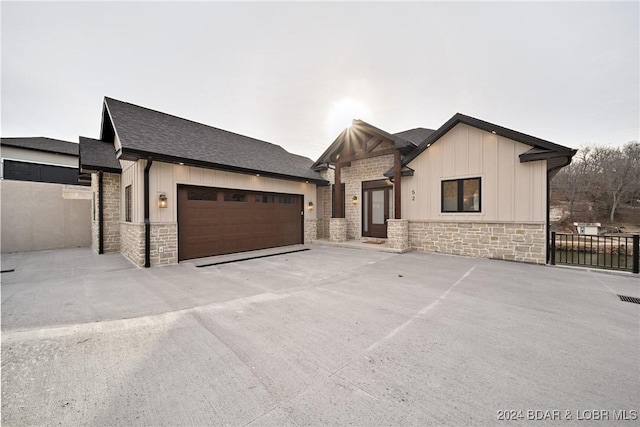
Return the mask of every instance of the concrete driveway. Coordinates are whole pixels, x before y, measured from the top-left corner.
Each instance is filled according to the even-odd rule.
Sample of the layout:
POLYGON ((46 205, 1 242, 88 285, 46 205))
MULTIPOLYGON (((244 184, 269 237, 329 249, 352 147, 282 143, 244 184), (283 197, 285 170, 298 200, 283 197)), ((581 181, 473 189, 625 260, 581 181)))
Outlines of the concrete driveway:
POLYGON ((14 272, 2 274, 2 424, 7 425, 46 424, 85 425, 484 425, 533 423, 545 414, 552 423, 591 425, 581 419, 605 416, 594 424, 637 425, 640 396, 640 305, 620 301, 616 294, 640 297, 640 280, 636 277, 480 259, 414 253, 396 254, 311 245, 312 250, 199 269, 192 263, 151 269, 137 269, 117 254, 97 256, 86 250, 65 250, 3 256, 2 269, 16 268, 14 272))

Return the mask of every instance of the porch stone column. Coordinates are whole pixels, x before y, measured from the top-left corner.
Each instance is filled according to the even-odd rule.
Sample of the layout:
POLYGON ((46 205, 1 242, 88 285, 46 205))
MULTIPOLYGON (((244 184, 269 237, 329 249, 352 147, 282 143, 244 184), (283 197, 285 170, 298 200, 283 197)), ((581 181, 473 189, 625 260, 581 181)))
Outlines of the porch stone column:
POLYGON ((346 218, 331 218, 329 225, 329 241, 334 242, 347 242, 347 222, 346 218))
POLYGON ((408 220, 404 219, 389 219, 387 222, 387 244, 390 248, 403 251, 409 250, 409 239, 408 220))

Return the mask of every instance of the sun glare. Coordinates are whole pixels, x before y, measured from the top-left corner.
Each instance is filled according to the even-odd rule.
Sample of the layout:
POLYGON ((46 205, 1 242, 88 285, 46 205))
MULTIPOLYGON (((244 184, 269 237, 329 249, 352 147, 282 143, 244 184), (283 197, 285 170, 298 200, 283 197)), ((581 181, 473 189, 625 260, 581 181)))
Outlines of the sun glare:
POLYGON ((371 121, 371 111, 366 104, 356 99, 347 97, 333 103, 328 115, 327 122, 327 129, 330 135, 333 137, 337 136, 340 132, 351 125, 353 119, 360 119, 366 121, 371 121))

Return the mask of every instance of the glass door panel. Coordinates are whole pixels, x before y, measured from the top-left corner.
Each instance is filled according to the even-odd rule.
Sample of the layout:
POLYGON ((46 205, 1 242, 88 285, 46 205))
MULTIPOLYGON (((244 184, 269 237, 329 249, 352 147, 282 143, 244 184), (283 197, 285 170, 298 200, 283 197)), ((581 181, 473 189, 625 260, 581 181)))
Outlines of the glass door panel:
POLYGON ((364 210, 363 214, 364 222, 363 220, 364 231, 365 235, 368 235, 369 230, 368 209, 368 198, 369 192, 364 190, 363 195, 363 210, 364 210))
POLYGON ((380 225, 385 224, 385 194, 386 190, 371 190, 372 206, 372 224, 378 224, 380 225))

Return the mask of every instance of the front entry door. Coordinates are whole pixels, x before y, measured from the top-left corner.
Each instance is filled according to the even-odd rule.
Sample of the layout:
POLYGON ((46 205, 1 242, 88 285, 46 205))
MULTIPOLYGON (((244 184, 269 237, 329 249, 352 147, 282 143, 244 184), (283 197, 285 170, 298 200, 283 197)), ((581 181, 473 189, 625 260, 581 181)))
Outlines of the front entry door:
POLYGON ((370 237, 383 238, 387 238, 387 221, 391 216, 391 211, 390 207, 391 199, 392 187, 367 188, 363 189, 363 236, 370 237))

